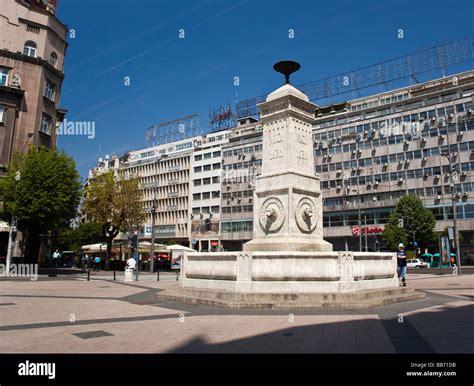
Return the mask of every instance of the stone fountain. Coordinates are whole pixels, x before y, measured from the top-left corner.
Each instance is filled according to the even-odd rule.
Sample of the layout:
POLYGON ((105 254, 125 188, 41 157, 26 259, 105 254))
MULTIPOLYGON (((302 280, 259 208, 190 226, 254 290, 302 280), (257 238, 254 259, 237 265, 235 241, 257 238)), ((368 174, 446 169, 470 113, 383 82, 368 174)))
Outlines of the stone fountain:
POLYGON ((229 252, 189 253, 184 257, 179 285, 157 293, 158 299, 232 307, 281 308, 305 307, 318 308, 364 308, 420 298, 424 295, 407 288, 400 288, 396 272, 396 253, 376 253, 341 251, 334 252, 331 244, 323 240, 322 199, 319 177, 315 175, 314 166, 312 131, 317 105, 309 101, 308 97, 289 83, 290 75, 301 67, 298 63, 290 61, 276 63, 273 69, 285 75, 286 83, 268 96, 265 102, 258 105, 263 127, 263 149, 262 174, 257 178, 254 196, 254 238, 245 244, 242 252, 229 252))

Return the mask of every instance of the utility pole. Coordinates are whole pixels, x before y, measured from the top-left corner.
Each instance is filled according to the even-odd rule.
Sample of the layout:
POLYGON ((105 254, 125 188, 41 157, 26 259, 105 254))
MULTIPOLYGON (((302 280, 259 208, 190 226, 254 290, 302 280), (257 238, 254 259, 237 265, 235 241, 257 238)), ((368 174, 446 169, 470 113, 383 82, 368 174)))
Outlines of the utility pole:
POLYGON ((365 213, 364 214, 364 222, 365 232, 364 230, 365 238, 365 252, 368 252, 368 246, 367 223, 367 217, 365 213))
POLYGON ((352 191, 357 193, 358 197, 358 201, 357 199, 358 205, 358 224, 359 230, 358 234, 359 238, 359 251, 362 252, 362 229, 361 208, 361 201, 359 191, 359 186, 357 186, 357 190, 353 189, 352 191))
POLYGON ((151 213, 152 215, 152 228, 151 232, 150 263, 150 273, 154 273, 154 253, 155 233, 155 224, 156 204, 156 187, 153 189, 154 193, 153 204, 151 213))
MULTIPOLYGON (((457 222, 457 213, 456 202, 454 181, 453 174, 454 168, 452 164, 452 157, 450 153, 446 154, 444 153, 440 154, 446 157, 449 163, 450 171, 450 185, 452 206, 453 216, 454 233, 456 248, 456 261, 458 269, 457 270, 457 275, 461 274, 461 262, 460 255, 459 234, 457 222)), ((449 140, 449 131, 447 135, 448 141, 447 140, 448 147, 448 152, 450 147, 449 140)), ((440 260, 441 262, 441 257, 440 260)))
MULTIPOLYGON (((453 216, 454 234, 456 247, 456 255, 457 275, 461 274, 461 259, 460 255, 459 232, 457 222, 457 211, 456 204, 455 189, 453 173, 455 170, 453 163, 453 157, 450 151, 450 141, 449 139, 450 135, 448 119, 446 120, 447 132, 446 136, 447 140, 448 153, 442 153, 441 155, 445 156, 449 163, 450 185, 452 206, 453 216)), ((456 110, 454 100, 452 104, 453 108, 453 117, 456 110)), ((456 130, 456 136, 458 127, 455 122, 456 130)), ((440 266, 441 264, 441 256, 440 258, 440 266)))

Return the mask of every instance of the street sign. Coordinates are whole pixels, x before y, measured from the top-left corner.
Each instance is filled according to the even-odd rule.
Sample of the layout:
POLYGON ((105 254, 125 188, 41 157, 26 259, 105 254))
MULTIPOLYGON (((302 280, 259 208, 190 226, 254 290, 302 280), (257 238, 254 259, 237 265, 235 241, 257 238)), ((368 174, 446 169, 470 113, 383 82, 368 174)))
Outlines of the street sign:
POLYGON ((448 227, 448 234, 449 240, 454 240, 454 227, 448 227))

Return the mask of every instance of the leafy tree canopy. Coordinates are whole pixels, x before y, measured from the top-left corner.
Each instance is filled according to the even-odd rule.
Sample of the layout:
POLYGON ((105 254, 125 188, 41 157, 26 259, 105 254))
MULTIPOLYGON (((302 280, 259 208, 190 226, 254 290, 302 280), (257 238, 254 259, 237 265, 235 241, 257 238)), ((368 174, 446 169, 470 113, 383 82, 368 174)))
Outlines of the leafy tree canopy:
POLYGON ((435 225, 435 218, 432 212, 424 207, 423 203, 420 198, 411 194, 402 197, 398 202, 396 208, 390 218, 390 222, 385 228, 383 235, 384 242, 389 248, 394 249, 398 248, 398 243, 402 242, 406 245, 416 240, 418 247, 427 246, 436 240, 433 232, 435 225), (403 219, 403 228, 398 226, 403 219))

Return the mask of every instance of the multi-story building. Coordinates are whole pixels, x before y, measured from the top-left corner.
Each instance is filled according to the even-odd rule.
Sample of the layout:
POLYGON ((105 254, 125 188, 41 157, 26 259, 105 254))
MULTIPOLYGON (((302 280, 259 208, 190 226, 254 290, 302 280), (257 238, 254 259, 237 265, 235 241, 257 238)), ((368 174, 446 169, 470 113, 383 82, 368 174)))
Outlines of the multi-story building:
POLYGON ((189 220, 190 169, 191 170, 193 150, 202 141, 202 137, 194 137, 183 140, 130 152, 127 160, 120 165, 120 172, 138 176, 140 180, 140 186, 143 193, 143 202, 147 216, 144 225, 143 235, 146 240, 151 238, 152 221, 153 212, 155 217, 155 242, 165 242, 174 241, 187 244, 189 240, 189 220))
POLYGON ((262 126, 255 118, 243 118, 238 121, 238 125, 230 133, 228 143, 222 146, 223 158, 223 170, 221 202, 221 240, 224 250, 241 250, 243 243, 252 239, 253 235, 253 196, 256 176, 260 174, 262 162, 262 126))
POLYGON ((465 257, 474 228, 474 179, 474 70, 440 79, 320 109, 314 129, 315 162, 316 172, 320 175, 324 202, 324 236, 337 250, 366 248, 365 233, 359 246, 359 228, 368 226, 367 249, 374 250, 380 246, 378 237, 400 197, 412 193, 420 197, 436 217, 436 231, 442 231, 453 224, 451 177, 454 185, 459 230, 465 240, 460 250, 465 257))
MULTIPOLYGON (((365 250, 366 239, 368 251, 382 248, 380 236, 399 198, 410 193, 417 194, 436 217, 436 231, 442 231, 448 226, 452 226, 451 173, 453 178, 459 230, 464 240, 461 246, 462 254, 474 253, 469 243, 474 233, 474 116, 474 70, 464 73, 368 97, 319 108, 314 128, 315 172, 320 175, 324 202, 324 238, 333 244, 335 250, 365 250), (359 238, 359 233, 363 228, 365 233, 359 238)), ((252 238, 252 200, 254 186, 245 179, 249 159, 241 158, 250 145, 261 150, 262 139, 257 120, 247 118, 240 121, 238 127, 231 132, 228 143, 223 148, 224 171, 236 173, 222 182, 222 242, 225 248, 231 250, 240 249, 243 243, 252 238)), ((255 151, 256 160, 260 161, 260 154, 255 151)))
POLYGON ((190 231, 190 246, 199 251, 210 251, 217 250, 221 247, 220 238, 220 218, 222 163, 222 152, 221 147, 228 141, 229 131, 225 130, 203 136, 202 141, 196 141, 193 154, 192 163, 190 171, 190 179, 191 183, 189 200, 191 209, 190 211, 188 228, 190 231))
MULTIPOLYGON (((67 44, 66 39, 68 28, 55 17, 55 4, 47 6, 32 0, 0 0, 0 166, 0 178, 4 173, 15 152, 25 152, 30 144, 52 148, 56 143, 56 127, 63 120, 65 112, 59 105, 61 87, 64 76, 64 61, 67 44)), ((5 256, 7 252, 9 225, 0 220, 0 256, 5 256)), ((13 256, 21 256, 21 233, 17 236, 13 250, 13 256)))
POLYGON ((59 105, 61 87, 64 77, 64 62, 67 44, 66 40, 68 28, 54 16, 55 10, 54 6, 47 7, 38 5, 34 1, 8 0, 0 0, 0 34, 2 38, 0 44, 0 175, 3 171, 15 152, 24 152, 30 144, 50 148, 56 145, 56 129, 66 113, 59 105))

